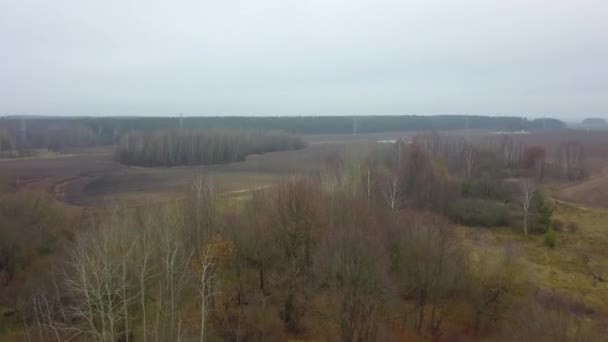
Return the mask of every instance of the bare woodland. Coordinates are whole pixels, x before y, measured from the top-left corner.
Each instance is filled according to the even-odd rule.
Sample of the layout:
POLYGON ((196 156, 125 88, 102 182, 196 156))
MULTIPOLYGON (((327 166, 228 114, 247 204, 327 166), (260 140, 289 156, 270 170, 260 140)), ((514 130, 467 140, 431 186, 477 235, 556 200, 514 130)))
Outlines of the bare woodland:
POLYGON ((249 155, 275 151, 299 149, 305 147, 305 142, 299 137, 283 133, 273 132, 223 131, 207 130, 162 130, 148 133, 128 133, 121 138, 116 149, 116 159, 122 163, 146 166, 162 166, 212 164, 220 164, 241 161, 249 155))
MULTIPOLYGON (((478 144, 461 137, 432 134, 423 134, 398 149, 379 149, 358 159, 343 159, 338 155, 329 155, 323 168, 310 174, 282 177, 272 187, 255 191, 236 206, 229 206, 217 192, 213 179, 201 176, 193 180, 180 201, 134 208, 114 208, 86 222, 81 230, 61 240, 61 251, 48 276, 31 287, 17 309, 18 320, 30 341, 263 341, 305 337, 346 341, 448 340, 464 336, 453 329, 455 321, 470 327, 466 337, 517 336, 527 339, 543 336, 559 316, 569 327, 581 324, 575 317, 561 316, 565 307, 540 304, 528 310, 517 304, 512 295, 518 291, 516 252, 508 245, 494 260, 481 259, 470 251, 457 224, 468 226, 512 226, 524 235, 550 232, 551 207, 539 184, 554 173, 546 171, 556 166, 564 177, 581 177, 584 163, 582 149, 572 142, 559 147, 560 158, 549 163, 544 148, 517 143, 510 138, 490 144, 478 144), (505 167, 524 176, 515 185, 500 179, 505 167), (539 314, 542 318, 537 327, 525 319, 539 314), (501 168, 488 167, 490 161, 501 168)), ((201 152, 195 132, 148 137, 135 134, 123 137, 118 153, 153 151, 157 154, 139 160, 166 163, 209 161, 208 157, 187 157, 201 152)), ((231 161, 246 142, 218 135, 218 145, 205 145, 205 153, 224 151, 231 161)), ((19 258, 4 245, 0 265, 3 271, 18 267, 19 258)), ((575 329, 555 334, 566 340, 578 336, 593 337, 593 331, 575 329)), ((274 146, 275 138, 271 136, 261 146, 274 146)), ((290 138, 280 137, 279 142, 295 142, 290 138)))

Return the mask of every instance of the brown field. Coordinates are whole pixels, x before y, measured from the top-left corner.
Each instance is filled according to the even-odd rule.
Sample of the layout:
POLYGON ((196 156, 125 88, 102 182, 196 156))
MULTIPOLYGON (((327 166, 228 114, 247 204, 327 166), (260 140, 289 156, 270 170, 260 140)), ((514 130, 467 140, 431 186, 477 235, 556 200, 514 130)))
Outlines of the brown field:
MULTIPOLYGON (((379 135, 357 136, 341 135, 343 136, 308 136, 309 146, 302 150, 276 152, 249 156, 245 161, 223 165, 164 167, 143 167, 125 166, 113 160, 113 147, 106 147, 72 150, 52 158, 32 158, 0 161, 0 174, 14 180, 20 188, 38 188, 53 193, 57 199, 77 206, 94 206, 109 202, 124 201, 132 205, 148 202, 160 201, 178 197, 195 176, 203 174, 211 177, 221 193, 237 193, 242 190, 266 186, 274 182, 278 176, 311 171, 320 167, 327 155, 334 153, 344 154, 361 152, 367 148, 375 145, 379 135)), ((400 135, 389 135, 392 138, 400 135)))

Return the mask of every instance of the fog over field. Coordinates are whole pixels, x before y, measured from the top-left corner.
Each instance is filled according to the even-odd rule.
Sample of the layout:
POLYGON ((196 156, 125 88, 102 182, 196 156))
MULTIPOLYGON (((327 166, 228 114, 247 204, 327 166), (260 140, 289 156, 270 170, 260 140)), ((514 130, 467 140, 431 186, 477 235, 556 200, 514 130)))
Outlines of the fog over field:
POLYGON ((325 0, 290 1, 280 0, 242 1, 140 1, 4 0, 0 2, 0 114, 91 115, 233 115, 472 114, 570 118, 608 115, 608 20, 608 2, 595 0, 517 0, 503 1, 463 0, 459 1, 325 0))

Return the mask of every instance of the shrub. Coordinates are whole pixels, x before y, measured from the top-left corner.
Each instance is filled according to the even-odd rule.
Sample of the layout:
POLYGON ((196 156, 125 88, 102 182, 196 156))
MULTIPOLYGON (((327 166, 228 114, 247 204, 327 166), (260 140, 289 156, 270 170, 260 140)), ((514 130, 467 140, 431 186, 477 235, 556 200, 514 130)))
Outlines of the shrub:
POLYGON ((531 231, 538 233, 544 233, 548 231, 551 227, 551 220, 553 212, 553 209, 550 202, 543 193, 539 192, 535 192, 532 198, 530 218, 530 225, 531 231))
POLYGON ((468 226, 484 226, 488 227, 503 226, 509 225, 510 221, 510 215, 507 207, 501 202, 478 199, 470 199, 466 198, 455 201, 448 205, 447 214, 451 219, 458 223, 468 226))
POLYGON ((556 235, 553 229, 550 229, 546 231, 544 237, 544 243, 547 247, 552 248, 554 248, 556 244, 556 235))
POLYGON ((484 179, 472 180, 466 180, 461 185, 461 193, 463 197, 470 198, 481 198, 485 199, 505 201, 509 199, 509 193, 506 187, 502 181, 483 178, 484 179))

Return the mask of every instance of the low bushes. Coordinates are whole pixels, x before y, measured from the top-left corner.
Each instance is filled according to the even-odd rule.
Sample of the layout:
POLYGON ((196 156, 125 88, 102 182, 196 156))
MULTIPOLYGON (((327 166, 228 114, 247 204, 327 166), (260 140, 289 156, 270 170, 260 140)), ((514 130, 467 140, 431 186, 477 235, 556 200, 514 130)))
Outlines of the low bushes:
POLYGON ((546 231, 544 235, 544 242, 546 246, 550 248, 554 248, 556 244, 556 235, 553 229, 550 229, 546 231))
POLYGON ((532 197, 531 210, 529 215, 529 219, 530 231, 536 233, 545 233, 551 229, 551 221, 553 210, 550 200, 541 192, 537 191, 532 197))
POLYGON ((502 226, 506 226, 510 224, 510 214, 508 208, 503 203, 496 201, 492 201, 475 198, 465 198, 452 202, 447 209, 447 215, 456 222, 468 226, 484 226, 489 227, 502 226))
POLYGON ((503 182, 499 180, 493 180, 485 178, 475 180, 466 180, 461 185, 461 193, 463 197, 470 198, 479 198, 503 201, 509 200, 510 196, 509 191, 503 182))

